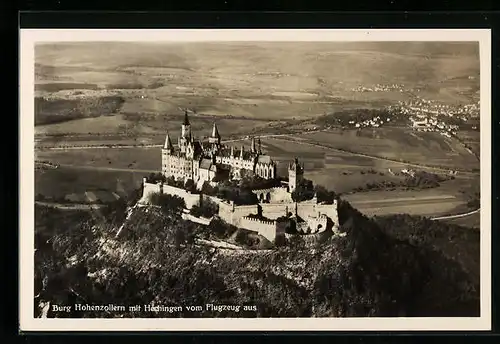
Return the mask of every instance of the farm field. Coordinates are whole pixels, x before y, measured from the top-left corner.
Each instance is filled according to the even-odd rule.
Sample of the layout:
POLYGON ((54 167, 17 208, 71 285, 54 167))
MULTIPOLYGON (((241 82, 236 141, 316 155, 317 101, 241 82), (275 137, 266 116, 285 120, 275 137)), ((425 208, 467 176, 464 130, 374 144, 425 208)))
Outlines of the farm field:
POLYGON ((63 165, 95 167, 123 168, 145 170, 160 170, 161 166, 161 148, 104 148, 102 149, 85 149, 60 151, 56 150, 48 151, 41 151, 37 153, 37 160, 46 160, 63 165))
MULTIPOLYGON (((422 89, 421 96, 444 103, 471 102, 465 91, 478 88, 478 44, 408 43, 295 43, 146 44, 116 43, 40 44, 35 47, 35 102, 37 159, 61 164, 57 170, 36 170, 36 192, 49 195, 80 194, 102 189, 113 192, 121 188, 133 188, 146 173, 161 168, 160 148, 110 148, 119 145, 163 145, 167 131, 175 145, 179 134, 184 110, 189 110, 193 134, 198 138, 209 136, 214 120, 224 141, 255 134, 280 134, 285 127, 295 125, 303 130, 308 124, 300 122, 340 110, 382 107, 411 99, 414 88, 422 89), (354 90, 360 86, 371 87, 388 83, 405 84, 404 88, 379 92, 361 92, 354 90), (67 145, 74 149, 47 150, 39 148, 61 147, 67 145), (462 79, 459 91, 451 81, 457 78, 462 79), (79 149, 85 146, 109 146, 95 149, 79 149), (439 91, 428 86, 440 84, 439 91)), ((385 158, 439 166, 446 168, 479 169, 479 162, 457 142, 434 133, 417 133, 408 130, 381 128, 345 132, 335 131, 290 136, 285 140, 262 137, 262 149, 279 162, 278 173, 286 177, 288 162, 297 156, 305 166, 305 177, 340 193, 348 193, 355 188, 385 181, 400 182, 403 177, 391 175, 388 170, 398 171, 409 166, 402 163, 374 159, 292 142, 295 139, 385 158)), ((386 201, 392 197, 373 192, 358 194, 360 198, 385 199, 386 203, 357 203, 369 213, 396 211, 400 206, 402 212, 446 212, 448 208, 457 209, 464 203, 465 196, 458 191, 471 180, 459 173, 460 181, 443 183, 438 189, 403 192, 402 198, 431 193, 435 199, 410 200, 404 204, 386 201)), ((477 133, 464 133, 464 139, 475 153, 479 148, 477 133)), ((249 150, 250 140, 231 142, 238 150, 242 144, 249 150)))
MULTIPOLYGON (((130 115, 118 114, 118 115, 79 119, 53 124, 36 126, 35 132, 40 143, 46 145, 61 143, 72 145, 87 144, 94 145, 107 144, 111 141, 116 144, 120 143, 124 144, 143 143, 158 144, 163 143, 167 131, 171 136, 172 140, 176 141, 179 134, 183 116, 153 115, 130 115)), ((190 115, 192 131, 196 137, 208 137, 211 133, 212 127, 215 122, 223 138, 238 135, 243 135, 258 131, 267 130, 285 125, 283 121, 271 121, 265 120, 217 118, 206 116, 190 115)))
POLYGON ((389 159, 409 161, 413 163, 436 166, 453 169, 453 168, 470 170, 479 168, 479 161, 462 146, 458 141, 446 138, 437 133, 429 132, 415 132, 410 129, 396 128, 373 128, 356 131, 350 130, 332 130, 310 134, 295 135, 293 139, 322 144, 335 148, 389 159))
POLYGON ((61 167, 57 169, 43 170, 35 170, 35 195, 41 194, 43 196, 57 199, 62 198, 68 195, 81 195, 87 192, 92 192, 103 191, 114 192, 119 195, 133 190, 139 186, 145 173, 122 171, 81 170, 77 168, 61 167))
MULTIPOLYGON (((63 195, 97 189, 116 191, 118 178, 125 183, 140 183, 142 177, 155 170, 159 171, 161 164, 161 148, 135 148, 116 148, 39 151, 36 156, 40 160, 47 160, 62 165, 59 169, 46 171, 36 178, 37 193, 63 195)), ((386 181, 401 182, 405 177, 390 175, 386 169, 391 168, 395 171, 401 168, 401 164, 350 155, 346 153, 334 152, 324 148, 291 142, 283 145, 281 140, 270 138, 262 138, 262 149, 278 162, 278 173, 286 177, 288 163, 297 155, 306 168, 305 177, 312 180, 316 184, 320 184, 339 193, 351 193, 355 187, 364 187, 368 183, 376 183, 386 181), (377 173, 367 173, 372 169, 377 173)), ((443 182, 439 188, 419 191, 410 190, 378 191, 363 192, 344 196, 360 209, 371 215, 383 214, 400 210, 407 213, 440 215, 465 206, 466 196, 458 191, 475 183, 474 179, 457 179, 443 182), (401 204, 396 201, 377 201, 389 198, 402 199, 416 197, 401 204), (435 199, 418 199, 430 195, 435 199)), ((246 150, 250 149, 250 139, 228 143, 234 145, 236 152, 243 145, 246 150)))
MULTIPOLYGON (((452 44, 380 42, 374 43, 339 42, 331 43, 305 42, 283 43, 175 43, 157 44, 109 43, 54 44, 39 44, 35 49, 36 96, 57 101, 63 99, 118 97, 124 101, 119 110, 124 113, 182 114, 181 108, 189 108, 201 113, 222 117, 229 115, 259 119, 301 119, 314 118, 327 112, 354 107, 382 106, 411 98, 411 90, 417 87, 422 90, 422 96, 444 102, 470 101, 452 85, 441 81, 460 77, 463 88, 477 89, 477 80, 467 76, 476 76, 479 71, 478 44, 452 44), (360 93, 352 89, 362 85, 388 84, 388 80, 405 85, 409 92, 393 91, 360 93), (425 86, 440 83, 441 91, 427 92, 425 86), (460 51, 460 59, 455 55, 460 51)), ((63 112, 50 114, 73 117, 63 112)))
POLYGON ((451 193, 446 193, 438 189, 410 191, 375 191, 353 194, 342 196, 356 208, 366 215, 371 216, 394 214, 405 214, 425 216, 436 216, 449 214, 450 211, 464 203, 462 200, 451 193))

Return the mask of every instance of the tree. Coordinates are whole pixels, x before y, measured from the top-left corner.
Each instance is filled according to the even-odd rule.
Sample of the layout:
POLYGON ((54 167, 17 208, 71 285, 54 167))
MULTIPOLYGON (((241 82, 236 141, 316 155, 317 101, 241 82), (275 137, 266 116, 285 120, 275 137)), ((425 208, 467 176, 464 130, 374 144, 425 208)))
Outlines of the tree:
POLYGON ((187 179, 184 185, 185 190, 189 192, 195 192, 196 190, 196 186, 193 180, 194 179, 187 179))
POLYGON ((324 187, 320 185, 316 185, 314 189, 317 197, 318 202, 324 202, 322 203, 332 204, 336 198, 338 198, 335 192, 328 190, 324 187))
POLYGON ((190 213, 194 216, 200 217, 201 216, 206 218, 210 218, 217 214, 219 209, 219 206, 214 202, 208 198, 204 198, 201 204, 196 204, 191 208, 190 213))
POLYGON ((171 210, 178 211, 186 207, 184 199, 178 196, 174 195, 165 194, 157 193, 151 193, 149 196, 149 202, 154 205, 160 206, 165 211, 171 210))
POLYGON ((309 200, 313 198, 314 196, 314 189, 312 181, 304 178, 305 179, 300 180, 295 190, 291 193, 292 198, 295 202, 299 202, 309 200))

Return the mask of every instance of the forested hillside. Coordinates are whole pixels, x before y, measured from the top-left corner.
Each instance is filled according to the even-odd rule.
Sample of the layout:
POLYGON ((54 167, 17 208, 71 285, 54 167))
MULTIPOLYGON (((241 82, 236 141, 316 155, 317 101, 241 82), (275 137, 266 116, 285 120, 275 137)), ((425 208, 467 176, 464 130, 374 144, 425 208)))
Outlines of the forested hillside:
MULTIPOLYGON (((429 235, 422 231, 430 226, 424 219, 404 217, 370 220, 354 209, 345 200, 339 203, 339 221, 346 236, 334 237, 314 248, 297 242, 270 250, 235 250, 214 248, 197 243, 196 238, 202 228, 181 218, 180 208, 136 208, 116 236, 124 217, 124 204, 108 209, 106 213, 78 213, 61 215, 61 211, 37 207, 35 306, 47 301, 57 304, 83 303, 104 305, 110 304, 127 306, 126 312, 88 312, 48 313, 50 317, 328 317, 379 316, 477 316, 479 307, 476 276, 480 268, 473 263, 479 242, 472 234, 468 238, 463 229, 434 222, 429 235), (217 304, 255 306, 255 310, 193 312, 186 309, 190 305, 205 305, 210 303, 217 304), (147 304, 183 307, 182 311, 162 312, 129 311, 128 305, 147 304), (432 241, 448 232, 448 240, 460 239, 452 244, 436 244, 432 241), (471 257, 466 264, 458 253, 460 249, 471 257)), ((36 306, 35 315, 41 314, 36 306)))

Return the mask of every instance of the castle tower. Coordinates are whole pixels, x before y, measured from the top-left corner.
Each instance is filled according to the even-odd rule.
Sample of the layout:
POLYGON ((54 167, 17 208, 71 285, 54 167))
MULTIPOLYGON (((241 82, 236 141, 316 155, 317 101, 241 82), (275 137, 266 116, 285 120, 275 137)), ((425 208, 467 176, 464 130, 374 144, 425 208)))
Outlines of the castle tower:
POLYGON ((181 152, 184 153, 186 152, 187 143, 191 141, 192 137, 191 136, 191 128, 189 120, 187 111, 185 111, 185 114, 183 123, 181 129, 181 135, 179 138, 179 147, 181 152))
POLYGON ((173 152, 173 146, 170 138, 168 132, 165 139, 164 147, 163 148, 168 154, 172 154, 173 152))
POLYGON ((170 163, 171 155, 172 155, 174 151, 173 146, 168 133, 167 132, 164 145, 162 149, 162 169, 161 169, 164 176, 167 177, 171 175, 170 167, 170 163))
POLYGON ((209 142, 212 146, 212 150, 215 151, 220 147, 221 139, 215 122, 214 122, 211 136, 209 138, 209 142))
POLYGON ((256 141, 254 137, 252 137, 251 146, 251 152, 253 153, 257 153, 256 141))
POLYGON ((299 163, 297 157, 296 159, 295 157, 294 162, 290 163, 288 168, 289 180, 289 191, 290 193, 294 192, 297 187, 299 183, 303 178, 303 168, 299 163))

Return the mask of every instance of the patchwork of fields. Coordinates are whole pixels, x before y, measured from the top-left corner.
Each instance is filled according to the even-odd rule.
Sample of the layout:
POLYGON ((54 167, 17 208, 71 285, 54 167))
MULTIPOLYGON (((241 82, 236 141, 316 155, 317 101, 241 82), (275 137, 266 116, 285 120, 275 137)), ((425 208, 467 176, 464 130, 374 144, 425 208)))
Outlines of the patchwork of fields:
MULTIPOLYGON (((167 131, 173 142, 177 141, 184 110, 190 110, 193 134, 198 138, 208 137, 215 120, 223 140, 227 140, 238 149, 243 145, 249 150, 250 141, 239 138, 261 133, 282 134, 284 128, 311 129, 314 118, 340 110, 378 108, 414 98, 413 91, 418 88, 422 97, 444 103, 471 102, 466 90, 478 88, 479 61, 477 44, 392 43, 248 43, 145 44, 117 43, 41 44, 36 47, 35 81, 36 159, 55 162, 59 169, 36 169, 36 193, 56 198, 67 197, 75 200, 108 199, 138 186, 144 175, 161 168, 160 148, 139 147, 163 145, 167 131), (355 88, 389 83, 405 84, 404 89, 389 89, 382 92, 359 92, 355 88), (89 145, 95 149, 80 149, 89 145), (132 148, 119 148, 123 144, 132 148), (59 150, 46 149, 57 146, 59 150)), ((445 170, 462 169, 472 173, 458 173, 457 180, 444 182, 439 188, 420 191, 373 191, 345 195, 356 207, 370 215, 400 212, 428 215, 445 214, 464 207, 467 197, 459 191, 467 184, 477 184, 479 161, 471 152, 479 154, 479 132, 460 132, 459 140, 446 138, 436 133, 418 133, 408 129, 383 127, 370 129, 306 133, 278 138, 262 137, 262 149, 278 162, 278 173, 286 177, 288 162, 297 157, 305 164, 305 177, 344 195, 368 183, 399 182, 405 177, 391 174, 405 168, 420 169, 406 164, 439 166, 445 170)))
POLYGON ((373 128, 358 130, 332 130, 311 134, 305 134, 294 136, 296 140, 313 143, 317 143, 334 148, 378 157, 410 162, 425 165, 454 169, 463 169, 468 170, 479 169, 479 162, 475 156, 469 152, 465 148, 457 139, 447 138, 435 132, 416 132, 410 129, 396 128, 373 128))
MULTIPOLYGON (((353 189, 363 187, 368 183, 392 182, 397 183, 403 181, 405 176, 389 174, 388 168, 396 172, 405 167, 400 163, 358 156, 331 150, 327 148, 301 144, 300 142, 284 142, 278 138, 263 138, 261 148, 278 162, 278 173, 286 177, 288 163, 297 156, 306 167, 305 177, 316 183, 343 194, 356 208, 370 216, 394 213, 405 213, 428 216, 446 215, 466 211, 467 194, 462 191, 478 182, 476 178, 463 177, 443 182, 439 188, 423 190, 397 190, 373 191, 352 193, 353 189)), ((159 171, 161 166, 161 148, 141 148, 116 148, 38 151, 37 159, 54 162, 62 166, 53 170, 37 171, 36 182, 36 192, 52 197, 64 197, 70 194, 84 193, 94 190, 105 190, 116 193, 131 190, 140 184, 142 177, 154 171, 159 171)), ((236 150, 241 148, 250 149, 250 139, 228 143, 234 146, 236 150)))

